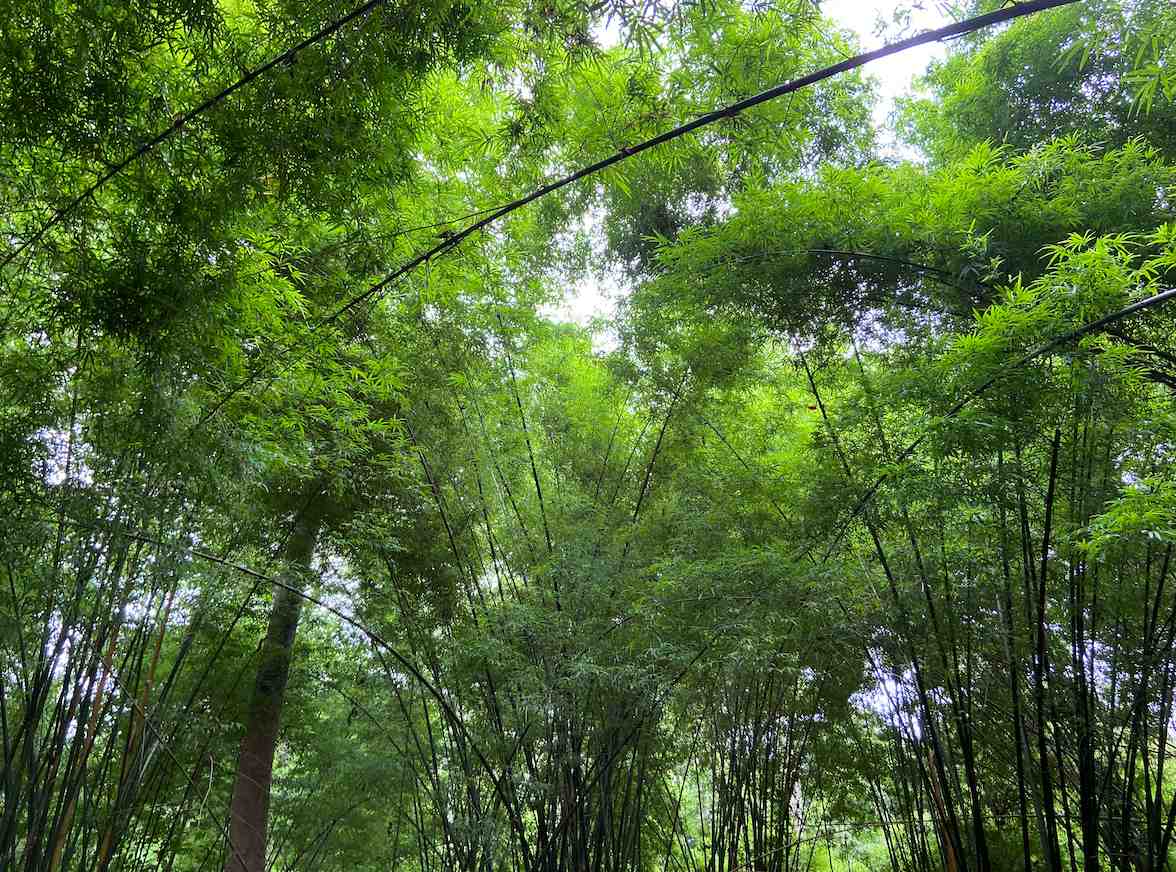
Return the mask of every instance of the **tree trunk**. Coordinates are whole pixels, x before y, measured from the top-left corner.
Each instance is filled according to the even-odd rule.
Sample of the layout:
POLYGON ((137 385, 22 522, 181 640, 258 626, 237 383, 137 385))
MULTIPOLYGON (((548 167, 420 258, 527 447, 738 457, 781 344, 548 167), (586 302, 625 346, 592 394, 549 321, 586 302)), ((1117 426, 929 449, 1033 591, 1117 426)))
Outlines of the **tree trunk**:
MULTIPOLYGON (((265 872, 267 824, 273 764, 294 641, 303 598, 293 590, 275 585, 267 633, 261 648, 246 730, 241 742, 230 809, 228 853, 224 872, 265 872)), ((285 550, 286 569, 278 579, 300 592, 305 574, 309 570, 323 515, 316 501, 299 515, 285 550)))

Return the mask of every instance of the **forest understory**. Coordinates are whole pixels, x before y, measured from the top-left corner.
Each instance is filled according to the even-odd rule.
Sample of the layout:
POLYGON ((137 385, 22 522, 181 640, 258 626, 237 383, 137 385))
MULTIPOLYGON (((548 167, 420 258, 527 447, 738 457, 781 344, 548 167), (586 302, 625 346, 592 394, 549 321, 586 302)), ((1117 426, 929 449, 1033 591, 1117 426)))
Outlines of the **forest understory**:
POLYGON ((218 872, 1163 872, 1176 866, 1176 480, 1176 5, 1169 0, 985 0, 895 4, 866 43, 875 5, 798 0, 449 0, 9 0, 0 24, 0 870, 218 872), (875 69, 927 45, 939 48, 905 95, 891 101, 875 69))

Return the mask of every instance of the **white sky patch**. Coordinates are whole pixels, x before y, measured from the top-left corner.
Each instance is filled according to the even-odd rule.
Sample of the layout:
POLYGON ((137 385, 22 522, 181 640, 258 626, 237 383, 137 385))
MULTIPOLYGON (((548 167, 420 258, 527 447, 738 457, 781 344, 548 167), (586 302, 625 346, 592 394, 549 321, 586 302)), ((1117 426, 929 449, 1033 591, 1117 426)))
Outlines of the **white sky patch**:
POLYGON ((68 431, 58 428, 43 427, 37 431, 36 438, 46 448, 46 454, 43 474, 45 482, 49 485, 55 487, 65 483, 67 477, 73 479, 76 484, 87 487, 93 483, 93 474, 86 462, 87 447, 81 438, 80 427, 75 426, 72 447, 68 431))
POLYGON ((615 15, 603 22, 597 22, 592 29, 592 36, 601 47, 610 48, 621 43, 623 37, 620 18, 615 15))
MULTIPOLYGON (((946 3, 933 0, 916 0, 912 3, 896 3, 891 0, 821 0, 821 12, 841 27, 856 33, 862 51, 870 51, 894 40, 944 26, 954 21, 946 3), (909 10, 909 14, 896 21, 896 13, 909 10)), ((874 111, 874 125, 880 132, 880 150, 883 157, 918 161, 919 153, 898 142, 888 124, 898 99, 913 92, 913 80, 921 75, 932 61, 946 57, 946 46, 942 43, 931 43, 870 63, 863 72, 877 81, 879 99, 874 111)), ((591 327, 594 319, 611 319, 615 317, 618 301, 624 292, 615 276, 594 276, 579 282, 566 293, 561 305, 548 307, 543 314, 555 320, 591 327)), ((603 45, 612 46, 620 41, 618 22, 597 28, 595 35, 603 45)), ((594 332, 594 345, 599 351, 616 348, 616 336, 597 328, 594 332)), ((599 223, 601 216, 594 213, 585 217, 585 224, 599 223)), ((595 243, 602 235, 599 225, 590 229, 595 243)))
MULTIPOLYGON (((618 269, 604 274, 591 274, 583 278, 567 291, 559 304, 542 308, 542 314, 557 321, 575 323, 586 328, 592 328, 594 348, 599 351, 608 351, 616 348, 619 343, 615 335, 604 326, 592 324, 595 319, 612 320, 615 316, 618 303, 624 292, 618 269)), ((600 258, 606 245, 603 227, 603 212, 593 207, 582 217, 578 231, 586 234, 589 238, 594 259, 600 258)))
MULTIPOLYGON (((862 51, 872 51, 896 39, 943 27, 956 21, 946 9, 946 3, 921 2, 911 9, 905 28, 895 21, 895 11, 905 9, 911 4, 888 2, 884 0, 822 0, 822 12, 842 27, 857 33, 862 51)), ((897 99, 912 92, 914 79, 923 73, 931 62, 946 57, 945 43, 930 43, 873 62, 862 68, 865 74, 878 80, 880 100, 874 114, 875 126, 883 130, 897 99)))

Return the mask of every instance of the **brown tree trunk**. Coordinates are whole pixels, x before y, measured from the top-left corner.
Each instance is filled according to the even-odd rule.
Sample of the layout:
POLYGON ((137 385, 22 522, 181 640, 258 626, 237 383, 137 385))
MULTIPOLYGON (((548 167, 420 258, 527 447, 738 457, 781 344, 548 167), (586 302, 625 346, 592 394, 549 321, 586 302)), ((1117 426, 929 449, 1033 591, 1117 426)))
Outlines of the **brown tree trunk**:
MULTIPOLYGON (((267 633, 259 652, 259 660, 245 734, 242 739, 230 808, 229 833, 230 839, 224 872, 265 872, 267 825, 273 764, 293 646, 303 598, 295 591, 275 585, 267 633)), ((316 501, 297 518, 284 555, 288 566, 278 580, 301 592, 305 574, 309 569, 323 514, 316 501)))

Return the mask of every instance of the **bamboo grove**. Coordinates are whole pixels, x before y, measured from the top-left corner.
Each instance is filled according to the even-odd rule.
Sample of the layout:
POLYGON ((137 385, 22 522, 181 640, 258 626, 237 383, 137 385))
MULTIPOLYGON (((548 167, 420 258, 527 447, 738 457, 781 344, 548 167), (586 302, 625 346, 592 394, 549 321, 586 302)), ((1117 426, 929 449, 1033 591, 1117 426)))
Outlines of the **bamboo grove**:
POLYGON ((882 122, 873 56, 811 0, 681 2, 162 0, 133 4, 12 0, 0 18, 0 865, 4 870, 268 870, 844 872, 1160 872, 1176 862, 1176 482, 1176 206, 1176 8, 1164 0, 959 3, 944 32, 919 37, 899 7, 882 35, 894 48, 946 39, 942 55, 882 122), (592 320, 568 316, 575 299, 596 301, 592 320))

